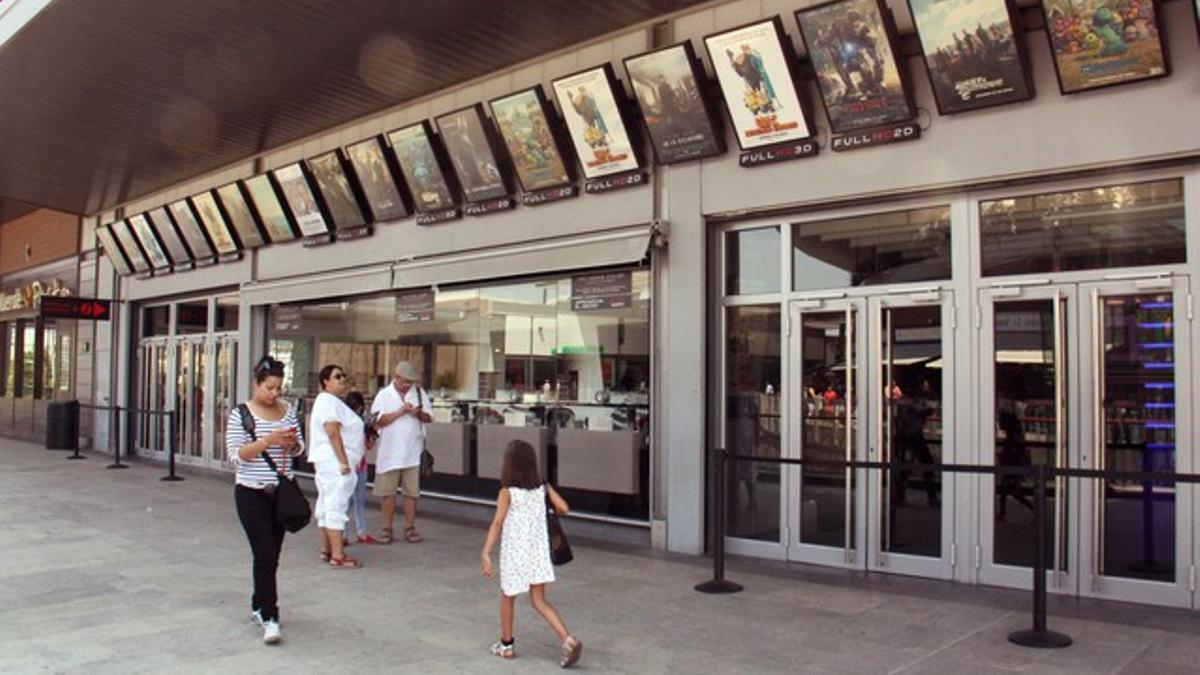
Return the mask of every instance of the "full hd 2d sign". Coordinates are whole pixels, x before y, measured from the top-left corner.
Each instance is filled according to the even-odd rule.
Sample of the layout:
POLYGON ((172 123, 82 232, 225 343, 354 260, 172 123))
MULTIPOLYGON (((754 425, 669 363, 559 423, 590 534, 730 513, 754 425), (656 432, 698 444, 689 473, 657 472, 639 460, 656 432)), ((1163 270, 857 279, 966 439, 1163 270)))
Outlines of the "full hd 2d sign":
POLYGON ((912 122, 852 133, 834 137, 831 143, 832 150, 836 152, 842 152, 915 140, 920 138, 921 129, 918 123, 912 122))
POLYGON ((72 297, 63 297, 43 296, 40 300, 40 314, 41 318, 107 321, 111 319, 111 302, 106 300, 72 297))

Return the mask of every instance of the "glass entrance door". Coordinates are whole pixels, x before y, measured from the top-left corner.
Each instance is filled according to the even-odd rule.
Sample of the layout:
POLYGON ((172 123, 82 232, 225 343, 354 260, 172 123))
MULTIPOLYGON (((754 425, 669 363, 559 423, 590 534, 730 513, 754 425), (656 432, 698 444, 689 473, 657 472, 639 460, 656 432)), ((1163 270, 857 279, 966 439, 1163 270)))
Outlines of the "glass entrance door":
POLYGON ((212 345, 214 352, 214 381, 212 411, 213 431, 210 435, 210 457, 213 463, 223 466, 229 466, 225 450, 225 428, 230 410, 236 405, 236 386, 237 340, 235 335, 221 335, 214 338, 212 345))
MULTIPOLYGON (((167 383, 171 366, 171 352, 165 339, 143 339, 139 345, 138 355, 140 367, 138 385, 139 394, 138 407, 145 410, 165 410, 168 403, 167 383)), ((164 418, 160 416, 139 414, 134 417, 138 450, 140 454, 150 454, 165 451, 168 446, 168 432, 164 418)))
POLYGON ((176 412, 176 445, 179 458, 201 462, 205 460, 205 447, 203 442, 207 408, 205 399, 206 387, 205 375, 207 362, 204 339, 175 339, 174 344, 176 371, 176 388, 173 408, 176 412))

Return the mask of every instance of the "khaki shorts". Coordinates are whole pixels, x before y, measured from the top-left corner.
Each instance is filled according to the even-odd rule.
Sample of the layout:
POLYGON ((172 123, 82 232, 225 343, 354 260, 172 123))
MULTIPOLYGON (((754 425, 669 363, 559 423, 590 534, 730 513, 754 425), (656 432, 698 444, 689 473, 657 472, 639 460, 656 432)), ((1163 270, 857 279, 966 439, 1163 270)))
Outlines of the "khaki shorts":
POLYGON ((404 497, 417 499, 420 495, 420 466, 414 466, 401 469, 395 469, 376 474, 372 491, 374 496, 382 498, 396 495, 397 489, 401 487, 404 497))

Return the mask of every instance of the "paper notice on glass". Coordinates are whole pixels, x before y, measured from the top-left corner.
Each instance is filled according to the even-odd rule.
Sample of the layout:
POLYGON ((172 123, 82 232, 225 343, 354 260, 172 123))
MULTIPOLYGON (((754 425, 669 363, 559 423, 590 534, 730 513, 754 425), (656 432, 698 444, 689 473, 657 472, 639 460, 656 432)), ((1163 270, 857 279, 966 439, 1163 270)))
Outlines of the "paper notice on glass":
POLYGON ((449 423, 453 421, 453 409, 449 408, 433 408, 433 416, 435 421, 441 423, 449 423))
POLYGON ((526 415, 522 412, 514 412, 510 411, 503 414, 505 426, 520 427, 526 426, 526 415))
POLYGON ((588 418, 589 430, 608 431, 613 431, 613 423, 611 415, 607 413, 594 416, 588 418))

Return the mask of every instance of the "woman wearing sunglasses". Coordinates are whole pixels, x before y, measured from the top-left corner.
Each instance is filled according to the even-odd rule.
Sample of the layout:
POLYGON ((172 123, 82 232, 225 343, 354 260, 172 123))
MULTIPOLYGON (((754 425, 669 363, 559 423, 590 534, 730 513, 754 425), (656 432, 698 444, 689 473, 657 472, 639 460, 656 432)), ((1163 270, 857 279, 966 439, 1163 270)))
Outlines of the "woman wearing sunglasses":
POLYGON ((330 364, 321 369, 319 376, 322 390, 315 399, 310 416, 310 438, 309 459, 314 465, 318 499, 313 513, 320 531, 320 558, 334 568, 361 568, 359 561, 343 552, 343 531, 348 521, 348 506, 357 481, 352 469, 365 455, 364 421, 342 401, 350 389, 344 370, 339 366, 330 364))

